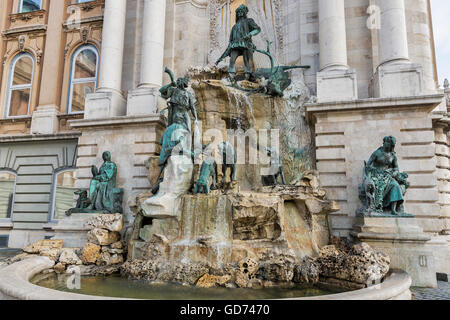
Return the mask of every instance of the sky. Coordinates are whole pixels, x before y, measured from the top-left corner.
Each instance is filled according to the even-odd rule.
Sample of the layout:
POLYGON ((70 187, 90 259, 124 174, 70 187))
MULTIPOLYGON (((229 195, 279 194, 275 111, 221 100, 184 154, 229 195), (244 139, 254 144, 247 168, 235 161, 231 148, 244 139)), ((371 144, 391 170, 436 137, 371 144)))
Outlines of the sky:
POLYGON ((439 84, 442 86, 444 79, 447 78, 450 80, 450 0, 431 0, 432 11, 436 52, 437 62, 437 66, 439 77, 439 84))

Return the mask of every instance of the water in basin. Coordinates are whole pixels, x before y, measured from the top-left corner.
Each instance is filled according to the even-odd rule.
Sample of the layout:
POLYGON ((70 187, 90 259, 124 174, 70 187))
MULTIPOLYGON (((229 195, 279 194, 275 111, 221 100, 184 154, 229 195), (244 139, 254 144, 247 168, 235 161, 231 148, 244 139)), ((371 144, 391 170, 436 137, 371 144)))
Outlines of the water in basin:
POLYGON ((67 284, 69 277, 68 275, 59 275, 54 274, 39 275, 32 279, 32 283, 47 288, 65 292, 89 295, 110 297, 140 299, 163 300, 247 300, 280 299, 318 296, 343 292, 344 291, 336 288, 306 287, 299 287, 290 289, 274 288, 267 288, 259 290, 245 289, 238 289, 216 288, 207 289, 170 284, 151 284, 147 281, 135 280, 131 280, 115 275, 106 277, 96 276, 81 276, 80 289, 71 289, 67 284))

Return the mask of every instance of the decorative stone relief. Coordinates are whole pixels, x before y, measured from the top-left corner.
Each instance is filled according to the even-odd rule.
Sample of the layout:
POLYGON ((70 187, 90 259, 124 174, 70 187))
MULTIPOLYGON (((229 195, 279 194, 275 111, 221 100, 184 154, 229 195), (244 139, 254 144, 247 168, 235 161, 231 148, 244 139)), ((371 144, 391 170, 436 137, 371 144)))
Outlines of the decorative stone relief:
POLYGON ((26 38, 25 35, 20 35, 18 38, 18 47, 20 52, 23 52, 24 51, 26 38))
POLYGON ((101 17, 96 21, 88 23, 83 23, 78 27, 72 27, 75 25, 71 25, 67 24, 63 26, 67 35, 64 53, 66 58, 69 53, 77 47, 82 44, 93 43, 97 48, 101 48, 102 30, 103 18, 101 17))
POLYGON ((10 58, 19 52, 28 52, 34 56, 38 65, 41 63, 41 59, 43 54, 44 41, 44 37, 46 33, 45 29, 39 28, 41 27, 36 27, 26 31, 27 32, 15 32, 11 29, 4 33, 4 38, 7 42, 5 55, 3 57, 3 64, 5 65, 10 58))

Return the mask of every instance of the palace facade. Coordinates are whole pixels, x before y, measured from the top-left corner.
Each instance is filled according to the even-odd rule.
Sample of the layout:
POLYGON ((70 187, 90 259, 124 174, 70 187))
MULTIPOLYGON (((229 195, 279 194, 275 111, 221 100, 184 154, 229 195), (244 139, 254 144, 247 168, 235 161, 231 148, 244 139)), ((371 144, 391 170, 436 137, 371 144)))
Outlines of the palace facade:
MULTIPOLYGON (((0 58, 0 241, 0 245, 17 248, 71 229, 61 224, 66 218, 64 212, 72 206, 74 190, 89 187, 91 165, 100 165, 103 151, 109 150, 119 169, 118 183, 125 191, 124 211, 131 225, 134 215, 126 201, 151 188, 149 178, 154 174, 150 160, 159 154, 159 142, 165 123, 159 111, 163 106, 157 90, 170 79, 164 73, 164 67, 172 68, 177 76, 183 76, 189 68, 211 66, 226 48, 230 30, 235 20, 234 11, 240 4, 248 4, 252 18, 262 27, 261 35, 255 38, 256 46, 266 48, 266 41, 272 41, 272 52, 277 63, 284 65, 310 65, 310 70, 292 72, 293 79, 302 79, 314 98, 304 106, 305 116, 313 131, 316 168, 330 199, 339 202, 340 211, 331 215, 332 234, 341 237, 349 237, 354 229, 356 211, 361 205, 357 194, 364 163, 381 144, 383 136, 394 135, 398 139, 397 152, 400 168, 409 173, 411 185, 406 197, 406 210, 413 214, 428 238, 423 244, 435 272, 450 274, 450 203, 449 126, 450 88, 440 89, 435 58, 430 0, 83 0, 2 0, 0 4, 0 58)), ((256 56, 255 64, 263 63, 256 56)))

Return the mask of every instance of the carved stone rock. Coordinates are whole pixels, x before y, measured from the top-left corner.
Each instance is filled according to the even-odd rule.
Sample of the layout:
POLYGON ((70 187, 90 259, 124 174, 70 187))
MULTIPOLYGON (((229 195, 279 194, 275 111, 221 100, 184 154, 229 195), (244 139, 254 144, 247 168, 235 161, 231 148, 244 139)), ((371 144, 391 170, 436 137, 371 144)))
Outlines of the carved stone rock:
POLYGON ((48 249, 60 249, 63 247, 64 241, 62 240, 42 240, 38 242, 28 246, 23 249, 24 252, 32 254, 40 253, 41 250, 48 249))
POLYGON ((123 216, 120 214, 106 214, 102 215, 99 215, 92 218, 86 222, 86 226, 90 228, 91 229, 99 228, 100 229, 105 229, 112 232, 118 232, 122 231, 123 227, 123 216))
POLYGON ((120 239, 120 234, 117 232, 112 232, 108 231, 108 230, 96 228, 88 232, 88 241, 91 243, 103 246, 107 246, 119 241, 120 239))
POLYGON ((348 252, 338 249, 333 245, 322 248, 319 257, 315 260, 320 270, 320 275, 327 278, 333 278, 363 285, 370 285, 381 281, 388 273, 390 265, 390 258, 383 253, 374 251, 367 243, 360 243, 352 247, 348 252))
POLYGON ((91 243, 87 243, 82 250, 81 257, 82 260, 84 264, 94 264, 100 259, 101 253, 101 247, 98 245, 91 243))
POLYGON ((218 286, 224 286, 232 279, 230 275, 222 276, 216 276, 208 274, 206 274, 197 281, 196 286, 202 288, 210 288, 218 286))
POLYGON ((55 262, 58 261, 62 250, 58 248, 45 248, 41 250, 40 250, 39 254, 42 256, 44 256, 48 257, 55 262))
POLYGON ((82 263, 81 259, 78 256, 76 252, 76 249, 62 249, 61 254, 59 258, 59 262, 65 265, 81 265, 82 263))

